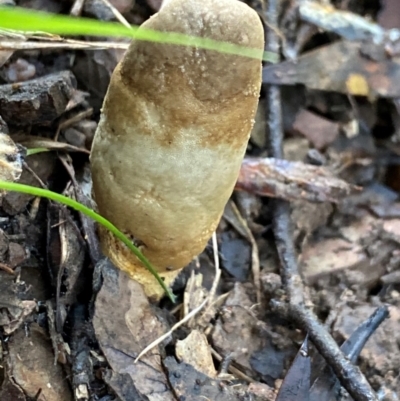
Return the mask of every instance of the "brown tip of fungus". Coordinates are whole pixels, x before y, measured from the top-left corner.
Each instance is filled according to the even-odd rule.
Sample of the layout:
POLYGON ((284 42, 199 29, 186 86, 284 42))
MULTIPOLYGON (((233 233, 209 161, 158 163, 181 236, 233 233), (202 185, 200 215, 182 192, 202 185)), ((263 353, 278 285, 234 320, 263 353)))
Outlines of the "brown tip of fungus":
MULTIPOLYGON (((255 115, 261 82, 261 64, 259 60, 190 47, 134 41, 120 64, 114 72, 103 107, 103 112, 94 141, 91 157, 95 198, 100 212, 118 227, 142 243, 142 251, 160 272, 166 272, 168 268, 181 269, 203 250, 217 225, 225 205, 233 190, 255 115)), ((245 4, 236 0, 171 0, 155 15, 142 25, 148 28, 168 32, 176 32, 259 49, 261 57, 264 43, 263 29, 257 14, 245 4)), ((129 251, 108 236, 102 235, 103 249, 117 265, 143 284, 148 295, 162 294, 156 282, 129 251), (151 289, 147 282, 154 283, 151 289)), ((167 282, 172 281, 178 272, 167 272, 167 282)))

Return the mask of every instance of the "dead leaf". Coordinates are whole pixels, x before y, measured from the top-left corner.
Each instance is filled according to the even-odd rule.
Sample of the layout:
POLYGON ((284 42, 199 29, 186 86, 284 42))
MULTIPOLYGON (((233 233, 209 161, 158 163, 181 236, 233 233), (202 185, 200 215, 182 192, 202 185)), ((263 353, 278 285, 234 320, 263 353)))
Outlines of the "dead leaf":
MULTIPOLYGON (((121 271, 113 266, 107 259, 102 264, 103 284, 96 300, 93 324, 98 342, 113 371, 113 383, 118 387, 121 382, 122 378, 116 379, 117 376, 129 374, 135 390, 143 396, 147 396, 149 401, 176 401, 170 390, 161 362, 161 346, 156 347, 143 356, 139 362, 135 364, 134 360, 144 348, 169 329, 157 317, 146 296, 141 285, 129 278, 121 271)), ((115 386, 114 390, 118 393, 124 390, 115 386)))
POLYGON ((226 356, 235 353, 234 361, 237 367, 250 377, 254 373, 250 361, 251 356, 256 352, 264 348, 267 342, 264 334, 257 329, 259 320, 247 311, 253 304, 247 295, 244 286, 237 282, 222 308, 212 334, 212 345, 221 355, 226 356))
POLYGON ((6 373, 4 380, 1 385, 0 390, 0 399, 3 401, 26 401, 26 398, 22 389, 12 382, 9 377, 6 373))
MULTIPOLYGON (((45 183, 46 183, 53 171, 55 164, 55 155, 50 153, 41 153, 39 154, 35 154, 28 157, 26 162, 30 169, 45 183)), ((8 192, 3 196, 2 203, 2 207, 8 214, 13 216, 19 213, 25 209, 30 201, 35 197, 31 195, 14 192, 8 192)), ((39 187, 40 184, 35 176, 30 172, 25 167, 18 182, 28 185, 39 187)))
POLYGON ((309 396, 311 369, 311 362, 310 357, 308 354, 308 339, 306 338, 296 356, 283 381, 278 394, 276 401, 300 401, 307 400, 309 396))
POLYGON ((396 0, 381 0, 381 7, 380 11, 378 15, 378 23, 383 27, 387 29, 400 29, 400 3, 396 0))
POLYGON ((176 342, 176 355, 180 362, 184 362, 193 366, 198 371, 208 376, 213 378, 216 376, 216 372, 213 361, 209 345, 206 336, 198 330, 192 330, 190 334, 183 340, 176 342))
POLYGON ((72 396, 64 373, 60 365, 53 365, 54 356, 50 342, 44 330, 35 323, 29 326, 29 339, 26 338, 25 330, 21 329, 12 336, 9 345, 8 367, 13 379, 23 390, 29 397, 34 398, 41 391, 36 401, 72 401, 72 396))
POLYGON ((250 401, 254 399, 247 393, 244 388, 242 389, 238 386, 230 386, 226 383, 222 381, 213 379, 195 370, 191 365, 184 363, 177 363, 173 357, 169 357, 164 360, 164 365, 167 371, 171 385, 179 400, 192 401, 206 400, 215 401, 250 401))
POLYGON ((332 143, 333 143, 339 134, 340 130, 340 126, 337 122, 331 121, 318 115, 317 114, 305 109, 301 109, 297 114, 293 126, 293 130, 308 139, 316 149, 322 150, 332 143))
POLYGON ((371 98, 383 97, 392 98, 400 98, 400 58, 392 58, 388 57, 383 46, 370 43, 364 45, 357 42, 339 41, 304 54, 295 62, 290 61, 268 66, 263 69, 263 82, 267 84, 284 85, 302 84, 311 89, 337 92, 354 95, 367 96, 371 98))

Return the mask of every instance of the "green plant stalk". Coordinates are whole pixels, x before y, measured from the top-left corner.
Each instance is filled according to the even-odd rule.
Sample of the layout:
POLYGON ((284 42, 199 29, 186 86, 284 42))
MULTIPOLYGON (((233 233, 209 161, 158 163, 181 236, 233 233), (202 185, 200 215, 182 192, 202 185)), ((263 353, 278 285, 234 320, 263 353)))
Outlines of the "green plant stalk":
POLYGON ((109 221, 89 208, 78 202, 72 199, 49 190, 26 185, 2 181, 0 179, 0 190, 13 191, 46 198, 68 206, 84 214, 102 225, 110 231, 127 246, 153 275, 164 290, 168 297, 175 303, 175 296, 169 288, 168 288, 160 277, 155 269, 146 257, 142 254, 138 248, 134 246, 128 238, 109 221))
POLYGON ((135 26, 128 28, 119 23, 111 22, 98 21, 86 18, 77 18, 29 10, 29 11, 19 8, 0 7, 0 28, 11 29, 17 30, 22 32, 39 31, 45 30, 46 33, 50 33, 62 35, 80 35, 130 37, 139 40, 178 45, 191 46, 220 52, 230 54, 259 59, 269 62, 277 62, 278 58, 277 54, 270 52, 262 52, 258 49, 254 49, 225 42, 221 42, 205 38, 201 38, 172 32, 162 32, 141 27, 135 26))
POLYGON ((48 152, 51 150, 47 148, 28 148, 26 154, 28 156, 44 152, 48 152))

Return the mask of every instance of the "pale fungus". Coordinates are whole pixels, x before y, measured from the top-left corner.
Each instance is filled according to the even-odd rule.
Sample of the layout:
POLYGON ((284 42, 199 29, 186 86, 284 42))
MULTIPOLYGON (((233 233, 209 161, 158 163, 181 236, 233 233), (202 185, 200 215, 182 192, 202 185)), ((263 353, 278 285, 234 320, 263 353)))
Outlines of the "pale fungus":
MULTIPOLYGON (((256 111, 261 83, 261 60, 185 46, 133 41, 123 59, 114 72, 103 106, 100 122, 94 139, 91 157, 94 195, 100 213, 129 236, 156 268, 167 285, 171 284, 181 269, 203 250, 216 228, 236 182, 256 111)), ((175 32, 230 43, 260 50, 261 57, 264 44, 263 28, 258 16, 250 7, 237 0, 169 0, 154 17, 143 23, 144 27, 166 32, 175 32)), ((157 299, 163 291, 154 278, 125 246, 107 232, 101 231, 102 249, 114 264, 143 285, 147 295, 157 299)))

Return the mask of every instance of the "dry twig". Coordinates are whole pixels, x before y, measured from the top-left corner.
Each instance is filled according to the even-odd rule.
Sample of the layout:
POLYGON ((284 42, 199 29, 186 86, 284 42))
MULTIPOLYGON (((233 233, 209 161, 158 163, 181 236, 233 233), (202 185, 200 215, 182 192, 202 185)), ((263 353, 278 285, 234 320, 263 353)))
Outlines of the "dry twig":
MULTIPOLYGON (((345 357, 336 343, 314 314, 304 303, 304 290, 302 281, 299 274, 297 260, 293 240, 291 233, 290 206, 288 202, 283 200, 272 200, 274 234, 281 265, 281 276, 289 299, 289 313, 299 326, 309 334, 310 338, 318 350, 332 368, 343 386, 356 401, 377 401, 377 398, 369 384, 359 369, 355 366, 345 357)), ((283 158, 282 143, 283 134, 282 121, 280 89, 278 85, 271 85, 266 88, 267 103, 268 107, 267 114, 267 124, 270 135, 269 141, 271 157, 283 158)), ((277 26, 278 18, 278 0, 269 0, 268 7, 269 26, 277 26)), ((279 40, 273 29, 269 29, 266 50, 278 53, 279 47, 279 40)))

